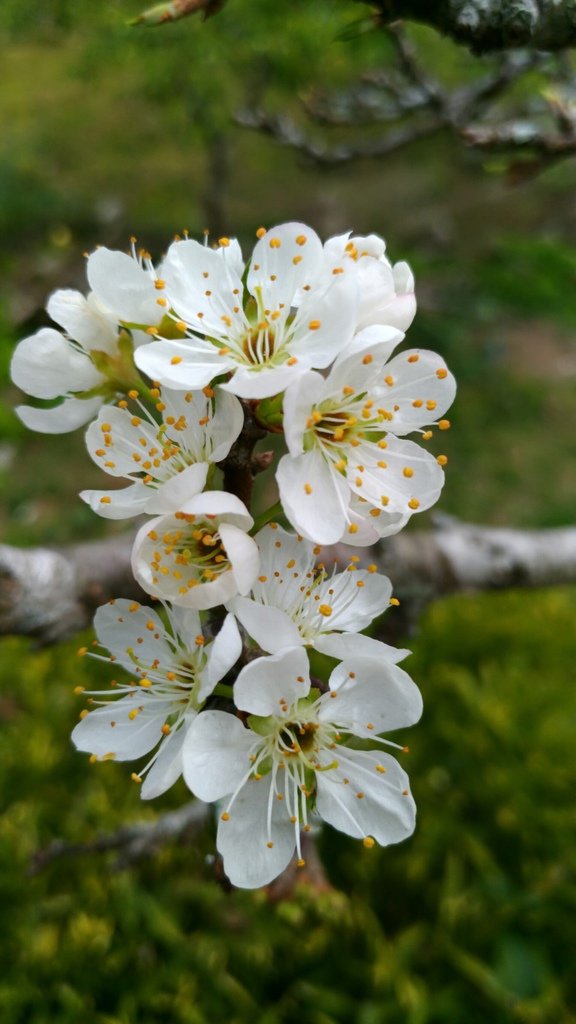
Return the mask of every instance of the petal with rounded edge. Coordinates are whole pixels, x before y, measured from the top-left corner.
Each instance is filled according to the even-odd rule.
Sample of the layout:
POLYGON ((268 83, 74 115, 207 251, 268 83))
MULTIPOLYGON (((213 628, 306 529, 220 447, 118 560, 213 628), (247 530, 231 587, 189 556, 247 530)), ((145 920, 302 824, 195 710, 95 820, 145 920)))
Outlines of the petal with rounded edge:
POLYGON ((264 717, 273 715, 279 718, 287 716, 292 705, 299 699, 307 696, 310 688, 309 666, 307 654, 302 647, 295 647, 268 657, 258 658, 252 661, 242 669, 237 678, 234 688, 235 703, 239 709, 264 717))
POLYGON ((151 274, 140 266, 135 259, 125 253, 100 247, 87 258, 87 277, 91 288, 99 299, 117 318, 119 322, 155 325, 161 318, 161 311, 157 303, 158 295, 151 274))
POLYGON ((200 712, 188 730, 182 753, 184 779, 191 790, 200 799, 211 802, 232 794, 251 770, 252 764, 250 757, 258 739, 252 731, 244 727, 238 718, 226 712, 210 710, 200 712))
POLYGON ((320 721, 333 721, 355 735, 366 738, 400 728, 408 727, 418 722, 422 712, 422 699, 419 689, 408 674, 396 664, 385 659, 350 654, 346 660, 333 671, 329 680, 329 689, 337 694, 334 700, 327 695, 321 698, 319 717, 320 721))
POLYGON ((59 397, 69 392, 80 392, 89 390, 102 382, 102 376, 85 353, 79 350, 57 331, 51 328, 43 328, 34 335, 24 339, 20 342, 13 353, 10 371, 14 383, 28 394, 38 398, 51 399, 59 397))
POLYGON ((104 400, 100 397, 90 399, 80 399, 70 398, 56 406, 46 409, 41 409, 24 405, 16 407, 15 411, 24 425, 29 429, 48 434, 60 434, 74 430, 84 425, 96 415, 104 400))
POLYGON ((278 800, 278 795, 283 796, 282 790, 271 793, 272 780, 269 775, 259 780, 249 780, 238 795, 229 812, 229 818, 219 821, 217 837, 217 847, 223 858, 225 871, 232 884, 240 888, 257 888, 267 884, 280 874, 289 863, 295 848, 295 832, 287 814, 284 800, 278 800), (270 832, 268 832, 267 817, 269 805, 271 808, 270 832))
POLYGON ((317 811, 326 822, 344 833, 357 838, 372 837, 382 846, 400 842, 414 832, 416 811, 413 798, 410 794, 408 777, 395 759, 379 751, 348 750, 336 770, 317 773, 317 811))
POLYGON ((345 528, 350 491, 346 480, 337 472, 333 471, 317 447, 311 451, 294 458, 286 454, 280 461, 276 473, 282 506, 289 521, 303 536, 316 543, 325 544, 335 543, 341 538, 345 528))

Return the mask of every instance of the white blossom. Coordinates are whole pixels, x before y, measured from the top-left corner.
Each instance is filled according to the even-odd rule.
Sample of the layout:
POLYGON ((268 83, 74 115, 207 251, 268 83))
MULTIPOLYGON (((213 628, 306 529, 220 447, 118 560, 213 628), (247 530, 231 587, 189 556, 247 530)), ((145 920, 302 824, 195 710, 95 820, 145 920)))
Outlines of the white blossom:
POLYGON ((247 303, 243 303, 244 284, 238 258, 227 258, 228 240, 215 251, 192 240, 178 241, 170 247, 163 268, 167 299, 187 336, 176 340, 161 338, 137 350, 136 363, 148 375, 166 387, 199 389, 224 373, 232 375, 224 387, 240 397, 258 399, 280 393, 310 367, 324 368, 330 364, 353 337, 356 320, 357 291, 355 262, 349 260, 326 270, 322 244, 314 231, 299 223, 288 223, 265 232, 255 246, 246 278, 247 303))
POLYGON ((378 749, 360 750, 347 746, 351 736, 391 745, 389 741, 377 739, 380 733, 414 724, 421 714, 421 695, 410 677, 395 664, 371 657, 358 656, 339 665, 330 676, 327 693, 320 695, 311 688, 306 651, 293 647, 270 658, 254 660, 241 671, 233 688, 236 707, 250 715, 246 724, 224 711, 204 710, 192 723, 183 747, 183 775, 192 792, 205 801, 222 801, 217 840, 226 873, 234 885, 248 888, 266 885, 286 867, 296 850, 299 864, 303 864, 300 833, 310 829, 314 814, 348 835, 363 839, 365 845, 398 843, 413 832, 416 813, 406 774, 395 759, 378 749))
POLYGON ((96 655, 127 670, 134 677, 128 684, 116 685, 112 701, 109 691, 92 691, 90 695, 92 711, 82 713, 81 720, 72 732, 72 739, 78 750, 90 752, 94 761, 126 761, 139 759, 154 750, 153 755, 139 773, 132 776, 137 782, 143 781, 141 795, 146 800, 163 794, 180 776, 182 771, 182 746, 189 727, 209 695, 237 661, 241 652, 241 639, 232 615, 227 616, 220 631, 213 640, 207 641, 202 632, 197 611, 166 608, 169 629, 153 609, 122 599, 117 599, 98 609, 94 623, 99 644, 110 652, 110 657, 96 655))
POLYGON ((188 499, 201 491, 205 486, 210 465, 220 462, 227 456, 243 425, 243 410, 237 398, 224 392, 208 388, 198 392, 182 392, 168 391, 162 394, 158 407, 161 411, 161 423, 157 422, 141 402, 136 415, 125 408, 107 406, 101 409, 97 420, 89 426, 86 436, 88 451, 94 461, 111 476, 126 478, 134 482, 124 489, 86 490, 79 495, 99 515, 113 519, 124 519, 143 513, 158 514, 178 511, 188 499))
POLYGON ((422 350, 407 351, 389 360, 390 354, 403 338, 402 333, 388 327, 370 327, 361 332, 335 363, 326 378, 309 370, 284 395, 284 430, 289 453, 281 459, 276 475, 285 515, 300 534, 318 543, 332 544, 346 536, 347 542, 373 543, 371 530, 361 530, 357 519, 382 520, 379 537, 400 529, 410 514, 430 507, 438 498, 444 479, 444 456, 438 460, 414 442, 402 438, 404 434, 433 424, 452 402, 456 383, 439 356, 422 350))
POLYGON ((325 254, 330 263, 352 260, 356 263, 359 298, 356 332, 373 325, 386 325, 406 331, 414 319, 416 308, 416 301, 414 293, 414 278, 407 263, 401 262, 391 265, 385 254, 385 243, 378 235, 354 236, 349 233, 329 239, 325 244, 325 254))
POLYGON ((132 570, 136 579, 149 594, 188 608, 207 609, 225 603, 238 594, 248 593, 258 573, 259 558, 257 545, 247 532, 254 523, 243 503, 235 496, 223 491, 206 491, 186 501, 178 512, 153 518, 141 528, 135 539, 132 555, 132 570))
POLYGON ((328 573, 324 566, 316 566, 320 548, 274 524, 269 524, 255 536, 260 556, 259 574, 248 597, 236 597, 228 605, 252 639, 266 652, 275 654, 288 647, 307 646, 337 658, 360 653, 400 660, 408 654, 359 633, 388 608, 392 591, 390 580, 377 572, 374 564, 366 570, 358 569, 353 559, 345 571, 328 573))
MULTIPOLYGON (((37 408, 25 405, 17 407, 16 412, 28 428, 47 433, 63 433, 76 429, 93 419, 106 398, 117 391, 120 380, 132 371, 132 356, 125 351, 126 331, 119 335, 119 329, 124 325, 156 323, 163 316, 158 305, 154 271, 149 261, 145 267, 137 259, 123 253, 99 248, 87 259, 87 275, 91 290, 87 297, 75 290, 58 290, 49 299, 47 311, 51 318, 64 329, 64 334, 53 328, 44 328, 19 343, 14 352, 11 365, 11 376, 16 385, 32 397, 47 400, 62 398, 63 402, 50 408, 37 408)), ((148 336, 139 332, 132 332, 130 348, 148 336)))

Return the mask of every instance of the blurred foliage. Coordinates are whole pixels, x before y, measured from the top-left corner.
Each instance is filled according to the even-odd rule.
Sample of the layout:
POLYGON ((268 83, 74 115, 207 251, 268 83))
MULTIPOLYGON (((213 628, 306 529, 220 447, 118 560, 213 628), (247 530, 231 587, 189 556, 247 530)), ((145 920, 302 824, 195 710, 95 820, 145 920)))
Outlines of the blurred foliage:
POLYGON ((213 835, 207 835, 197 848, 173 847, 125 872, 115 874, 107 857, 95 854, 56 862, 40 875, 24 881, 30 854, 57 835, 69 841, 87 841, 97 833, 178 805, 187 797, 182 784, 153 806, 142 804, 129 777, 131 765, 95 765, 72 751, 67 736, 82 699, 71 695, 74 684, 93 685, 107 677, 97 663, 77 659, 71 647, 31 653, 23 641, 3 641, 0 715, 3 735, 0 775, 7 806, 0 828, 0 895, 6 923, 0 934, 0 1018, 3 1024, 201 1024, 225 1020, 233 1024, 448 1024, 518 1021, 524 1024, 567 1024, 574 1021, 573 924, 576 905, 573 735, 576 724, 576 699, 571 668, 576 658, 576 591, 461 598, 436 605, 427 615, 407 667, 422 686, 426 707, 423 723, 400 737, 412 748, 404 757, 420 810, 416 836, 396 848, 368 850, 327 828, 320 843, 332 889, 319 893, 301 884, 293 900, 271 904, 264 893, 224 892, 212 875, 213 835))

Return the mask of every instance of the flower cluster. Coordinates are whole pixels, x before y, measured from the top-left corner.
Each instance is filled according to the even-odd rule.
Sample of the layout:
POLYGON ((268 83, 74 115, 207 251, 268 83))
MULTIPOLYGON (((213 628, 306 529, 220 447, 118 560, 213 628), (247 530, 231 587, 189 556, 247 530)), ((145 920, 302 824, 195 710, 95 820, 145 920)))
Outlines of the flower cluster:
POLYGON ((381 734, 413 725, 422 714, 419 689, 398 663, 408 654, 362 633, 394 601, 389 579, 354 553, 341 572, 319 561, 322 546, 341 542, 361 549, 401 529, 412 515, 433 505, 443 488, 445 456, 435 457, 407 434, 427 440, 450 425, 444 416, 455 395, 454 378, 434 352, 400 348, 415 313, 414 280, 406 263, 391 265, 380 237, 341 235, 323 244, 311 228, 291 223, 257 231, 258 241, 246 263, 236 239, 221 238, 215 246, 177 237, 158 266, 133 244, 131 255, 100 248, 87 258, 89 295, 59 290, 50 299, 47 312, 63 331, 45 327, 16 346, 12 378, 28 395, 54 404, 19 406, 17 413, 29 428, 55 434, 85 425, 88 454, 110 479, 106 490, 82 490, 81 497, 97 514, 112 519, 140 518, 132 554, 133 577, 160 607, 116 598, 96 612, 94 657, 115 664, 122 674, 113 691, 93 691, 71 738, 94 761, 144 761, 132 775, 146 800, 161 795, 181 777, 197 797, 217 805, 217 846, 231 882, 244 888, 266 885, 295 858, 304 865, 303 836, 322 820, 369 846, 396 843, 414 831, 415 807, 405 771, 385 748, 405 749, 381 734), (254 474, 271 466, 278 499, 252 517, 251 486, 254 474), (275 467, 273 453, 254 452, 255 444, 269 432, 282 435, 286 446, 275 467))

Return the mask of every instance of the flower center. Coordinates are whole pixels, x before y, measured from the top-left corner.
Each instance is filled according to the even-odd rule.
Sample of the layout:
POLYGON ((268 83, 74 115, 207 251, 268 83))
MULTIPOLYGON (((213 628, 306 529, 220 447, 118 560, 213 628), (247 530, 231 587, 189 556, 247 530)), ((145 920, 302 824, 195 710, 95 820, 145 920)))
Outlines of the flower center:
POLYGON ((252 365, 261 365, 267 363, 273 358, 277 342, 277 337, 275 328, 267 321, 263 321, 254 326, 249 329, 244 338, 241 347, 246 361, 252 365))
MULTIPOLYGON (((167 530, 162 537, 161 544, 154 550, 150 563, 153 571, 165 577, 172 576, 176 581, 180 581, 179 592, 184 594, 198 584, 210 582, 230 567, 226 550, 221 540, 216 523, 180 512, 173 517, 183 523, 182 527, 167 530)), ((153 542, 160 539, 154 530, 147 534, 153 542)))

